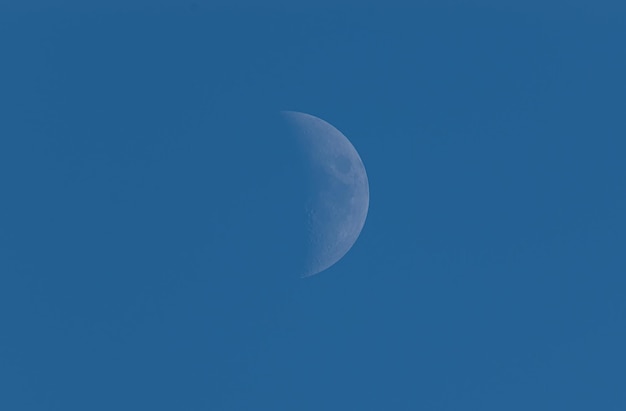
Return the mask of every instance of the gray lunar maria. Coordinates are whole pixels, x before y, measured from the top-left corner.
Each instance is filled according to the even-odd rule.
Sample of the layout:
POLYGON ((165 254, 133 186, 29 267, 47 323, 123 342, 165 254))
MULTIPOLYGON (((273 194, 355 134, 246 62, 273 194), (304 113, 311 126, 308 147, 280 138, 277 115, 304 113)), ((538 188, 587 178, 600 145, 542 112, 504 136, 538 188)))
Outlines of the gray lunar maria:
POLYGON ((307 246, 305 268, 303 277, 314 275, 332 266, 346 254, 357 240, 365 223, 369 205, 369 192, 368 181, 364 165, 357 151, 347 138, 333 126, 317 117, 304 113, 289 111, 281 112, 289 125, 292 134, 296 138, 306 160, 310 186, 307 191, 306 206, 307 246))

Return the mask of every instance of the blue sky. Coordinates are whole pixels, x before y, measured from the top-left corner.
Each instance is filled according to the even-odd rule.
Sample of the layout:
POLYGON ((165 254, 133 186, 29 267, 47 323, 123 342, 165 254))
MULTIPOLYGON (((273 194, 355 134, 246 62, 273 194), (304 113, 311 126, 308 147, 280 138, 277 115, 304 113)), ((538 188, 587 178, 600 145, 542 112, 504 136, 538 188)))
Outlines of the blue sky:
POLYGON ((202 2, 91 6, 60 2, 55 6, 24 2, 0 6, 0 214, 0 408, 10 410, 437 410, 623 410, 626 405, 625 304, 626 189, 624 108, 626 96, 623 9, 618 3, 498 5, 494 3, 429 2, 406 7, 249 7, 212 7, 202 2), (354 143, 368 171, 371 202, 366 226, 352 250, 330 270, 302 282, 290 275, 297 262, 298 229, 293 208, 300 184, 292 148, 273 133, 273 116, 281 110, 297 110, 319 116, 341 130, 354 143))

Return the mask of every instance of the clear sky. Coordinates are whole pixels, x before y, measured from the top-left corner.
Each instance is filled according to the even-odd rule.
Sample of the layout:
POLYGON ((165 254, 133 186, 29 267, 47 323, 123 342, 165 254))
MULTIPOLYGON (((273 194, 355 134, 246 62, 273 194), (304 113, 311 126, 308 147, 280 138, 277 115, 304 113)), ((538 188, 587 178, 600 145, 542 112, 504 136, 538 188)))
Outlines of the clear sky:
POLYGON ((0 5, 0 409, 13 411, 160 410, 463 410, 626 410, 626 161, 626 68, 624 8, 617 3, 533 2, 508 7, 492 2, 416 2, 412 7, 306 5, 210 7, 206 2, 128 2, 98 7, 87 2, 14 1, 0 5), (344 259, 324 273, 302 281, 289 275, 297 262, 292 210, 300 176, 289 173, 293 158, 290 147, 272 133, 271 117, 280 110, 306 111, 331 123, 352 140, 368 170, 371 200, 368 219, 359 240, 344 259))

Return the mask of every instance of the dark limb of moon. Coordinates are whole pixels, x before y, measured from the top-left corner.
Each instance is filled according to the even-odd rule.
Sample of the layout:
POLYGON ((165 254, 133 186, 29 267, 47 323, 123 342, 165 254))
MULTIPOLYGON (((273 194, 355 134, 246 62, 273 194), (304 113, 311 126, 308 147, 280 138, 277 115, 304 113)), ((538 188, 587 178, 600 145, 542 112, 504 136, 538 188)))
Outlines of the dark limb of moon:
POLYGON ((282 112, 290 127, 290 131, 295 137, 305 159, 307 174, 309 178, 309 188, 306 195, 306 211, 307 247, 305 267, 303 277, 311 276, 325 270, 340 260, 350 249, 356 241, 365 223, 369 205, 369 191, 367 175, 362 160, 354 147, 344 135, 330 124, 314 116, 299 112, 286 111, 282 112))

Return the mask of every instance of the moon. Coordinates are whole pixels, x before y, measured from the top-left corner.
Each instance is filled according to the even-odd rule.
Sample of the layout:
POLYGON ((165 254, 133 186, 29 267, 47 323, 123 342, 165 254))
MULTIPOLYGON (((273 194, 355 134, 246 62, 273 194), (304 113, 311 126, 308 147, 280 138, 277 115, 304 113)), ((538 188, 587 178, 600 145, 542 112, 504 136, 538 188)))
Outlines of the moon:
POLYGON ((302 153, 309 185, 306 191, 306 252, 303 277, 308 277, 320 273, 337 263, 353 246, 363 229, 369 208, 369 185, 364 165, 358 153, 352 144, 339 130, 320 118, 304 113, 292 111, 281 111, 283 116, 302 153))

